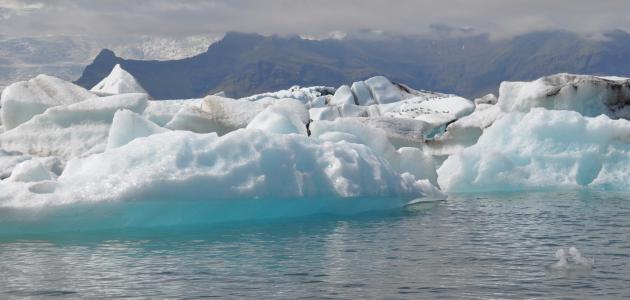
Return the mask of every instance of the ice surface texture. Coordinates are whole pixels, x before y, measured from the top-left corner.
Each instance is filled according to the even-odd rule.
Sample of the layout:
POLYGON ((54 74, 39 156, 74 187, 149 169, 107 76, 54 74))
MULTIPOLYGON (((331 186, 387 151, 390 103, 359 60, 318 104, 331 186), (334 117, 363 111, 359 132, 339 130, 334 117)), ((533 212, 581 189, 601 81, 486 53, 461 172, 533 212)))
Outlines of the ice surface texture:
POLYGON ((476 191, 498 191, 558 188, 577 188, 587 186, 594 188, 627 190, 630 174, 630 120, 613 120, 603 114, 597 117, 585 117, 575 111, 546 110, 542 108, 532 108, 529 113, 516 112, 505 115, 484 131, 476 144, 450 156, 438 170, 438 181, 442 189, 453 192, 476 191))
POLYGON ((90 91, 100 94, 107 95, 129 93, 147 93, 137 81, 133 76, 126 71, 118 64, 112 69, 110 74, 100 82, 93 87, 90 91))
POLYGON ((2 91, 1 100, 2 114, 1 112, 2 122, 6 130, 12 129, 29 120, 34 116, 44 112, 47 108, 60 105, 66 105, 79 102, 96 96, 83 88, 66 81, 50 76, 44 75, 40 75, 30 80, 16 83, 7 87, 2 91))
POLYGON ((95 90, 101 97, 55 78, 44 76, 13 85, 2 96, 2 118, 7 130, 0 135, 0 206, 33 206, 87 201, 197 199, 364 197, 445 197, 435 186, 449 192, 493 191, 570 188, 627 189, 630 166, 630 121, 622 119, 628 117, 628 79, 560 74, 525 83, 503 83, 498 100, 492 94, 473 101, 452 95, 415 90, 380 76, 339 87, 292 87, 286 90, 237 99, 214 95, 201 99, 151 101, 141 89, 131 75, 120 68, 116 68, 95 90))
POLYGON ((2 181, 0 188, 0 206, 32 206, 80 201, 125 200, 151 199, 155 200, 231 199, 265 197, 289 198, 294 197, 323 197, 382 196, 419 197, 440 194, 427 180, 418 180, 409 173, 398 174, 387 162, 365 145, 350 143, 344 141, 332 142, 296 134, 273 134, 257 130, 241 129, 219 137, 214 133, 203 134, 181 131, 171 131, 136 139, 125 145, 83 158, 77 158, 69 161, 62 175, 55 181, 15 184, 2 181))

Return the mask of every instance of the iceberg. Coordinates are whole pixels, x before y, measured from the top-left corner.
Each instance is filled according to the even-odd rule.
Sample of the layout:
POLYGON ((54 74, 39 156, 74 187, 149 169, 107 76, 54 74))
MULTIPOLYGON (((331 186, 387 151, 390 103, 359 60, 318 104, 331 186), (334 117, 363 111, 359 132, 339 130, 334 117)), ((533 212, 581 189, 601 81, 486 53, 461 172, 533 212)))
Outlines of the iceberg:
POLYGON ((589 187, 595 189, 618 190, 628 190, 630 163, 630 121, 621 119, 614 120, 605 115, 594 117, 586 117, 577 112, 561 110, 546 110, 542 108, 531 108, 529 113, 515 112, 504 115, 484 130, 476 144, 448 157, 437 172, 439 185, 443 190, 451 192, 503 191, 575 188, 589 187))
POLYGON ((443 134, 437 135, 433 140, 428 141, 424 150, 432 154, 441 156, 454 154, 469 146, 476 144, 479 138, 485 129, 491 126, 494 122, 505 114, 497 105, 490 105, 486 107, 482 104, 478 104, 474 112, 469 115, 460 118, 449 124, 443 134))
POLYGON ((397 102, 403 99, 401 92, 390 80, 383 76, 376 76, 364 81, 370 90, 374 101, 379 104, 385 104, 390 103, 397 102))
POLYGON ((134 93, 132 76, 117 66, 95 91, 100 95, 113 93, 117 95, 100 97, 52 77, 39 76, 28 82, 16 84, 2 95, 2 123, 11 124, 0 135, 0 207, 19 207, 80 202, 190 200, 201 198, 214 200, 364 197, 444 197, 436 185, 446 192, 465 192, 576 188, 627 190, 630 165, 630 121, 626 120, 630 84, 629 79, 561 74, 525 83, 503 83, 498 99, 490 94, 473 101, 453 95, 415 90, 380 76, 338 87, 293 87, 287 90, 235 99, 214 95, 199 99, 151 101, 146 93, 134 93), (18 110, 17 118, 5 114, 18 110))
POLYGON ((578 112, 585 116, 595 117, 601 114, 605 114, 612 118, 621 118, 630 119, 630 79, 615 77, 601 77, 586 75, 576 75, 563 73, 544 77, 531 82, 503 82, 500 87, 500 92, 498 104, 504 112, 520 111, 526 112, 535 107, 541 107, 553 110, 570 110, 578 112))
POLYGON ((331 106, 332 105, 336 105, 340 106, 346 104, 358 104, 356 103, 355 102, 355 98, 349 86, 345 85, 342 85, 342 86, 338 88, 330 101, 331 106))
POLYGON ((94 94, 77 85, 52 76, 43 75, 40 75, 28 81, 17 82, 7 87, 3 90, 0 98, 1 106, 1 117, 5 130, 10 130, 29 120, 34 116, 42 113, 47 109, 55 106, 72 104, 96 97, 94 94))
POLYGON ((355 96, 356 97, 355 102, 359 105, 366 106, 376 104, 376 103, 372 96, 372 92, 369 89, 365 82, 361 81, 357 81, 359 82, 354 82, 351 87, 351 91, 355 96))
POLYGON ((286 100, 291 101, 296 101, 292 99, 284 99, 266 98, 256 101, 226 98, 215 96, 209 96, 204 98, 199 107, 192 105, 184 105, 177 113, 164 127, 174 130, 185 130, 200 133, 206 133, 215 132, 220 135, 245 127, 260 113, 268 107, 286 100))
POLYGON ((307 104, 312 102, 318 98, 322 97, 326 98, 327 96, 330 97, 335 93, 336 89, 332 87, 321 86, 305 87, 293 86, 288 89, 270 93, 265 93, 254 95, 247 97, 241 98, 241 100, 254 101, 274 99, 285 99, 289 98, 301 101, 302 103, 307 104))
POLYGON ((156 124, 129 110, 120 110, 115 113, 108 135, 107 144, 107 149, 116 148, 127 144, 137 138, 144 137, 168 131, 167 129, 161 127, 156 124))
POLYGON ((309 114, 304 105, 299 101, 291 99, 278 100, 277 103, 268 107, 257 115, 247 126, 246 128, 260 130, 269 133, 288 134, 293 133, 298 134, 307 135, 307 125, 309 122, 309 114))
POLYGON ((53 107, 48 109, 43 113, 22 124, 15 128, 0 134, 0 148, 6 151, 13 151, 36 156, 58 156, 66 160, 70 158, 104 151, 106 146, 109 131, 114 115, 118 110, 125 109, 141 114, 147 105, 147 94, 123 94, 101 98, 95 98, 72 104, 53 107))
POLYGON ((203 101, 203 99, 184 99, 180 100, 161 100, 157 101, 153 100, 148 101, 148 104, 142 115, 150 121, 155 123, 162 127, 166 126, 181 109, 185 106, 191 106, 201 108, 201 104, 203 101))
POLYGON ((8 180, 10 181, 27 182, 37 182, 42 181, 51 180, 57 177, 55 174, 50 171, 44 166, 40 160, 36 159, 31 159, 23 162, 17 165, 13 170, 11 175, 8 180))
POLYGON ((120 64, 116 64, 109 75, 93 87, 90 91, 100 95, 109 95, 129 93, 147 93, 132 75, 122 68, 120 64))
POLYGON ((18 152, 10 152, 0 149, 0 180, 6 179, 10 176, 12 171, 15 166, 24 161, 31 159, 33 157, 26 155, 24 155, 18 152))
POLYGON ((474 102, 476 106, 487 104, 488 105, 493 105, 497 103, 498 102, 498 98, 493 94, 491 93, 482 97, 474 99, 474 102))
POLYGON ((200 198, 215 199, 238 199, 274 197, 278 198, 349 197, 359 196, 376 197, 380 196, 403 197, 443 196, 429 181, 416 179, 411 173, 398 173, 386 162, 365 145, 345 142, 332 142, 296 134, 269 134, 259 130, 241 129, 220 137, 215 133, 203 134, 181 131, 171 131, 136 139, 125 145, 85 157, 70 160, 63 172, 57 179, 31 183, 0 182, 0 207, 29 207, 78 202, 133 200, 195 200, 200 198))
POLYGON ((415 178, 428 180, 433 184, 437 184, 437 175, 434 161, 432 157, 426 154, 417 148, 407 147, 402 147, 398 149, 390 142, 388 131, 370 126, 365 124, 363 118, 345 118, 332 121, 321 121, 313 122, 310 127, 312 137, 332 142, 344 142, 368 146, 376 155, 387 161, 392 168, 400 173, 411 173, 415 178))

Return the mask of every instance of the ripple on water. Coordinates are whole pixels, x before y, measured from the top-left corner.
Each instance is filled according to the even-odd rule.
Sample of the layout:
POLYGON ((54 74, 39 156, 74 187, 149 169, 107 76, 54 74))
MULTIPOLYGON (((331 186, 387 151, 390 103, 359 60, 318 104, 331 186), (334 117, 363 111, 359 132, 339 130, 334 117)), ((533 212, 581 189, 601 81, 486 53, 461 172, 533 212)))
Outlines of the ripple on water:
POLYGON ((106 231, 68 235, 60 234, 36 236, 37 240, 5 238, 0 241, 0 286, 6 298, 107 298, 122 297, 155 298, 202 298, 209 297, 232 298, 387 298, 432 299, 540 298, 553 299, 576 298, 630 298, 630 241, 625 238, 630 224, 630 195, 589 192, 547 192, 473 195, 458 195, 446 201, 413 205, 401 211, 367 215, 290 219, 270 222, 242 223, 179 229, 160 228, 143 231, 106 231), (576 247, 584 258, 596 260, 593 268, 556 270, 548 267, 559 261, 553 254, 562 247, 570 255, 570 247, 576 247))

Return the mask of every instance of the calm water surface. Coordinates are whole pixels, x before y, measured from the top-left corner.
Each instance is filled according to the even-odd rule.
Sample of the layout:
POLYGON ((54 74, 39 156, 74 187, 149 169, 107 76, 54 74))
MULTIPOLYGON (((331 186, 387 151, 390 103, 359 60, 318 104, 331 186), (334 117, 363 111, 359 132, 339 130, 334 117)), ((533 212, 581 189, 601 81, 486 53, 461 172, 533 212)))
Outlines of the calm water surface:
POLYGON ((196 226, 136 229, 91 230, 76 222, 74 230, 67 228, 57 233, 41 233, 0 232, 0 299, 40 298, 83 299, 122 297, 131 298, 245 298, 434 299, 630 299, 630 194, 571 191, 565 192, 459 195, 444 201, 420 204, 405 208, 351 216, 325 216, 196 226), (550 269, 556 249, 575 246, 586 256, 595 259, 595 268, 569 271, 550 269))

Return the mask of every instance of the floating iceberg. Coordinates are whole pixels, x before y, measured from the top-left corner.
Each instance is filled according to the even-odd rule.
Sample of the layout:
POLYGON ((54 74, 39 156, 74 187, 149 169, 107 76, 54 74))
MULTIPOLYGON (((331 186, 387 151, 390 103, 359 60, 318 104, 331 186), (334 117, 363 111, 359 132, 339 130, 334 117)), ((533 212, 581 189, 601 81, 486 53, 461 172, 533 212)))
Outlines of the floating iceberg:
POLYGON ((166 132, 167 130, 129 110, 120 110, 115 113, 108 135, 107 144, 107 149, 116 148, 127 144, 136 138, 145 137, 155 134, 166 132))
POLYGON ((338 88, 330 101, 331 106, 332 105, 336 105, 340 106, 346 104, 357 104, 355 97, 349 86, 345 85, 342 85, 342 86, 338 88))
POLYGON ((142 115, 151 121, 163 127, 170 122, 179 111, 185 106, 190 106, 200 108, 203 101, 203 99, 187 99, 183 100, 171 100, 149 101, 147 106, 142 115))
POLYGON ((415 197, 442 195, 427 180, 418 180, 409 173, 399 174, 386 162, 365 145, 345 142, 331 142, 296 134, 270 134, 257 130, 241 129, 220 137, 215 134, 199 134, 181 131, 171 131, 137 139, 125 145, 83 158, 70 160, 59 179, 30 183, 18 183, 0 182, 0 206, 32 206, 89 201, 149 199, 153 200, 220 199, 319 197, 385 196, 390 197, 415 197))
POLYGON ((528 113, 513 112, 505 115, 484 131, 476 144, 448 157, 438 170, 438 181, 441 188, 450 192, 491 191, 500 191, 588 187, 602 189, 627 190, 630 174, 630 120, 613 120, 605 115, 594 117, 585 117, 576 112, 559 110, 557 111, 534 108, 528 113))
POLYGON ((140 114, 147 107, 147 94, 122 94, 118 95, 100 98, 94 98, 77 103, 49 108, 43 113, 37 116, 15 128, 0 134, 0 148, 6 151, 13 151, 36 156, 58 156, 66 159, 101 152, 105 150, 108 134, 115 113, 121 109, 126 109, 140 114))
POLYGON ((42 181, 51 180, 57 177, 54 173, 48 170, 42 163, 39 159, 31 159, 23 162, 19 164, 14 168, 12 173, 8 180, 10 181, 27 182, 37 182, 42 181))
POLYGON ((242 100, 253 101, 257 101, 265 99, 285 99, 289 98, 298 100, 305 104, 312 102, 321 97, 327 98, 326 96, 332 97, 336 89, 332 87, 321 86, 305 87, 293 86, 287 90, 283 90, 275 92, 269 93, 265 93, 254 95, 248 97, 242 98, 242 100))
POLYGON ((0 207, 15 207, 122 200, 224 200, 270 198, 406 197, 443 196, 436 186, 450 192, 572 188, 625 189, 630 178, 630 121, 615 119, 628 117, 628 79, 560 74, 525 83, 502 83, 499 99, 490 94, 474 101, 451 95, 415 90, 380 76, 335 89, 327 87, 301 87, 234 100, 215 95, 201 99, 150 101, 145 93, 128 93, 139 90, 130 74, 118 67, 95 90, 100 95, 114 92, 118 95, 100 97, 55 78, 43 76, 11 86, 2 96, 2 120, 7 130, 0 134, 0 207))
POLYGON ((275 104, 268 107, 264 110, 256 115, 253 120, 250 121, 246 128, 251 129, 255 129, 270 133, 288 134, 293 133, 307 135, 307 125, 309 122, 309 114, 304 105, 299 101, 291 99, 284 99, 282 100, 278 100, 275 104))
POLYGON ((5 130, 10 130, 29 120, 34 116, 42 113, 47 109, 55 106, 72 104, 96 97, 96 96, 83 88, 72 83, 50 76, 44 75, 40 75, 30 80, 15 83, 7 87, 2 91, 1 100, 1 114, 2 120, 5 130))
POLYGON ((551 269, 557 271, 580 271, 589 270, 593 268, 595 263, 594 259, 590 258, 584 257, 578 249, 574 247, 570 247, 568 250, 560 248, 556 251, 555 256, 558 260, 558 261, 550 266, 551 269))
POLYGON ((407 172, 414 175, 418 179, 426 179, 435 185, 437 182, 437 175, 432 157, 424 153, 420 149, 405 147, 398 149, 390 142, 390 135, 387 130, 377 128, 365 124, 364 119, 358 118, 345 118, 332 121, 320 121, 312 123, 310 127, 312 137, 334 142, 338 142, 342 141, 355 144, 362 144, 368 146, 374 153, 388 162, 390 166, 400 173, 407 172))
POLYGON ((500 92, 498 104, 504 112, 520 111, 526 112, 535 107, 541 107, 553 110, 573 110, 585 116, 594 117, 604 113, 612 118, 623 118, 630 119, 630 79, 615 77, 601 77, 586 75, 557 74, 555 75, 547 76, 531 82, 503 82, 500 87, 500 92))
POLYGON ((125 70, 117 63, 109 75, 93 87, 90 91, 91 91, 100 95, 109 95, 129 93, 147 93, 137 81, 134 77, 125 70))
POLYGON ((236 100, 234 99, 215 96, 209 96, 204 98, 199 107, 191 105, 187 105, 183 106, 165 127, 174 130, 185 130, 200 133, 206 133, 215 132, 220 135, 245 127, 260 113, 270 106, 289 101, 296 101, 293 99, 284 99, 266 98, 256 101, 252 101, 241 99, 236 100))

